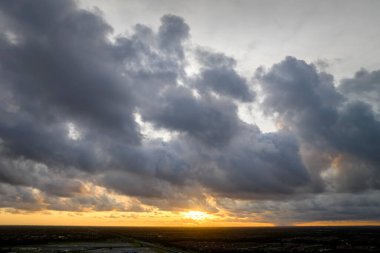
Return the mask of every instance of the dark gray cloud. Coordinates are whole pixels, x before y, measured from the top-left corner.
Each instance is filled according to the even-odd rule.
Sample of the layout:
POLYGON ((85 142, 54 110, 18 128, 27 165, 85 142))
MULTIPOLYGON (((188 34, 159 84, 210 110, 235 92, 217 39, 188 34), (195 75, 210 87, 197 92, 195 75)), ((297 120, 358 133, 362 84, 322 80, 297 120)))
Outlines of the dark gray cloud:
MULTIPOLYGON (((198 206, 215 213, 219 207, 209 204, 207 196, 232 202, 244 199, 251 203, 234 212, 244 214, 281 203, 279 209, 273 208, 273 215, 285 208, 293 210, 291 220, 321 219, 330 212, 327 204, 321 213, 310 204, 305 207, 313 215, 305 217, 298 213, 303 211, 301 203, 312 202, 317 193, 326 195, 326 201, 343 196, 336 204, 343 208, 345 204, 346 192, 376 191, 379 187, 379 168, 380 124, 377 111, 378 73, 361 71, 352 79, 345 79, 337 90, 333 75, 318 71, 315 66, 290 56, 267 70, 258 69, 253 83, 238 73, 235 60, 221 53, 198 47, 188 47, 191 29, 180 16, 164 15, 157 30, 141 24, 135 25, 128 36, 120 35, 112 38, 112 27, 97 13, 79 9, 73 1, 1 1, 0 7, 0 43, 0 207, 30 210, 50 209, 57 210, 117 210, 122 211, 145 210, 144 205, 157 207, 163 210, 177 210, 198 206), (274 118, 282 129, 272 133, 263 133, 256 125, 244 123, 237 114, 242 103, 261 103, 261 109, 266 115, 274 118), (172 137, 168 140, 145 138, 142 133, 147 125, 153 131, 164 131, 172 137), (198 74, 189 74, 185 71, 192 59, 191 55, 200 67, 198 74), (132 197, 127 204, 114 198, 114 194, 132 197), (250 200, 260 201, 261 205, 254 206, 250 200), (136 122, 136 115, 141 116, 142 123, 136 122)), ((356 219, 365 215, 365 206, 351 216, 340 216, 356 219)), ((233 209, 219 201, 220 208, 233 209)), ((274 216, 262 218, 275 220, 274 216)))
POLYGON ((378 164, 380 161, 378 155, 380 140, 380 121, 376 120, 374 113, 370 106, 367 104, 357 102, 345 104, 339 112, 339 117, 331 133, 327 133, 331 143, 338 149, 348 153, 378 164))
POLYGON ((153 107, 143 109, 142 112, 144 119, 154 122, 157 126, 184 132, 201 141, 206 145, 217 146, 226 144, 234 134, 239 124, 239 120, 236 113, 236 106, 228 100, 216 99, 210 96, 199 98, 194 97, 189 89, 178 87, 166 91, 159 98, 158 104, 153 107))
POLYGON ((7 156, 7 150, 3 150, 3 145, 0 146, 0 183, 16 186, 25 187, 31 187, 47 193, 48 195, 63 197, 72 197, 85 191, 85 182, 92 182, 85 178, 86 173, 76 170, 75 167, 67 166, 60 164, 56 166, 50 165, 50 167, 43 163, 22 157, 7 156))
POLYGON ((12 208, 16 209, 32 211, 43 210, 46 208, 44 204, 39 201, 39 197, 33 189, 29 187, 22 187, 7 185, 0 184, 0 208, 12 208))
POLYGON ((325 73, 318 73, 315 67, 293 57, 288 57, 283 61, 274 65, 268 72, 259 77, 261 83, 264 95, 263 110, 268 114, 278 113, 279 117, 278 120, 290 127, 301 134, 305 138, 311 140, 315 138, 314 134, 323 131, 335 122, 337 115, 336 108, 340 103, 343 98, 335 89, 332 76, 325 73))
POLYGON ((41 121, 58 121, 66 118, 76 121, 80 121, 88 126, 95 127, 102 131, 107 130, 107 134, 113 133, 131 143, 138 143, 139 137, 132 115, 133 106, 124 81, 121 77, 113 55, 112 47, 107 37, 113 29, 99 17, 89 12, 76 9, 71 1, 55 3, 47 1, 40 1, 36 4, 21 1, 17 3, 6 1, 1 6, 2 14, 9 23, 8 29, 17 37, 17 43, 12 43, 2 36, 0 49, 2 57, 10 60, 1 62, 2 83, 9 88, 15 104, 22 111, 31 115, 41 121), (40 14, 42 9, 46 10, 40 14))
MULTIPOLYGON (((337 188, 356 191, 358 187, 355 179, 359 180, 358 174, 364 175, 369 172, 358 164, 362 163, 372 170, 371 176, 378 179, 378 171, 379 160, 378 156, 380 140, 380 125, 371 106, 363 102, 354 101, 340 93, 335 88, 331 76, 322 72, 318 72, 314 66, 288 56, 283 62, 273 66, 268 72, 259 74, 264 94, 263 108, 268 114, 277 114, 277 119, 285 128, 289 129, 297 135, 301 141, 314 148, 322 153, 326 152, 330 153, 332 159, 321 166, 332 166, 333 160, 339 156, 360 161, 353 170, 348 162, 340 163, 339 168, 343 170, 345 186, 337 188), (344 163, 348 169, 341 168, 344 163), (348 186, 348 182, 352 182, 352 187, 348 186)), ((361 189, 378 188, 377 182, 369 183, 371 177, 365 176, 363 180, 368 182, 361 182, 361 189)), ((356 80, 343 80, 342 91, 354 85, 349 83, 356 80)), ((337 184, 341 183, 339 178, 337 184)))
POLYGON ((13 211, 17 210, 30 211, 51 210, 62 211, 72 211, 76 212, 89 211, 103 211, 140 212, 145 210, 144 206, 142 206, 140 202, 134 199, 131 199, 127 201, 118 199, 108 193, 101 192, 96 194, 91 193, 76 195, 69 198, 66 196, 60 196, 50 195, 45 192, 37 190, 31 187, 9 185, 0 183, 0 208, 6 208, 13 211))
POLYGON ((284 132, 263 134, 256 130, 245 128, 232 140, 230 144, 219 153, 209 155, 206 159, 202 161, 200 166, 205 167, 200 172, 203 183, 217 192, 222 195, 237 198, 275 198, 279 196, 286 196, 309 184, 309 174, 307 170, 300 159, 297 140, 291 134, 284 132))
POLYGON ((347 193, 341 194, 332 193, 326 194, 319 194, 291 200, 288 199, 284 201, 280 200, 273 201, 271 200, 258 200, 254 202, 250 201, 239 201, 227 199, 219 199, 219 205, 232 213, 235 213, 237 217, 245 217, 247 220, 255 222, 260 221, 272 222, 278 225, 294 225, 300 222, 325 221, 337 221, 374 220, 379 221, 379 191, 368 192, 356 194, 347 193))
POLYGON ((229 96, 244 102, 252 102, 254 98, 254 92, 250 90, 247 80, 239 75, 234 68, 236 64, 233 59, 222 54, 205 51, 200 49, 197 53, 197 57, 202 65, 202 67, 198 76, 194 81, 195 85, 202 93, 206 90, 211 90, 222 96, 229 96))
POLYGON ((183 41, 188 38, 190 29, 188 25, 184 22, 183 18, 177 16, 171 15, 166 15, 161 18, 162 24, 159 29, 158 34, 158 39, 159 47, 168 52, 174 54, 181 59, 184 57, 184 53, 182 45, 183 41))
POLYGON ((353 78, 347 78, 342 81, 339 87, 340 91, 347 96, 352 100, 364 102, 370 104, 378 115, 380 111, 380 70, 370 72, 364 69, 359 70, 353 78))

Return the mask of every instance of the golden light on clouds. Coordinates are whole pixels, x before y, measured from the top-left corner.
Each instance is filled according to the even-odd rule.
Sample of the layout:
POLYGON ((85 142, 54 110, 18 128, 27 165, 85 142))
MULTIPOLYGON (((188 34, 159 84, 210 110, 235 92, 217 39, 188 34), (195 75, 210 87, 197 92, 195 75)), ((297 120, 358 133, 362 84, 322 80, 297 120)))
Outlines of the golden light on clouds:
POLYGON ((213 11, 197 12, 197 8, 207 10, 215 5, 209 1, 184 6, 180 1, 166 0, 164 8, 159 1, 140 0, 118 1, 73 0, 61 1, 36 0, 39 4, 29 1, 0 1, 0 192, 0 225, 166 226, 241 226, 358 224, 371 225, 380 223, 380 103, 380 60, 380 31, 376 24, 380 23, 380 0, 375 4, 348 5, 341 17, 349 22, 335 24, 341 6, 298 4, 296 8, 278 0, 275 12, 271 5, 249 1, 237 4, 227 0, 213 11), (347 31, 344 35, 344 48, 334 35, 347 31), (277 18, 287 20, 284 29, 278 29, 277 18), (314 20, 300 27, 299 20, 314 20), (211 41, 210 30, 216 31, 211 41), (320 28, 332 24, 331 29, 320 28), (234 15, 229 16, 232 6, 234 15))
POLYGON ((165 226, 169 227, 194 226, 211 227, 262 226, 275 226, 271 223, 254 222, 244 219, 228 216, 220 213, 210 214, 205 212, 192 210, 180 212, 174 211, 163 211, 155 210, 140 212, 99 211, 80 212, 66 211, 21 211, 13 209, 0 208, 0 225, 53 225, 76 226, 165 226))
MULTIPOLYGON (((13 209, 0 208, 0 225, 52 225, 75 226, 146 226, 169 227, 191 227, 195 226, 206 227, 271 227, 276 225, 268 222, 261 222, 249 220, 245 218, 239 218, 218 213, 212 214, 206 212, 193 210, 180 212, 168 211, 159 211, 159 210, 144 212, 129 212, 107 211, 73 212, 67 211, 21 211, 13 209)), ((346 221, 324 221, 302 222, 294 223, 295 226, 364 226, 375 225, 379 226, 380 222, 364 220, 356 221, 344 220, 346 221)))
POLYGON ((208 219, 212 219, 213 217, 213 216, 205 212, 199 211, 189 211, 187 212, 183 212, 182 214, 184 218, 191 219, 196 221, 200 221, 208 219))

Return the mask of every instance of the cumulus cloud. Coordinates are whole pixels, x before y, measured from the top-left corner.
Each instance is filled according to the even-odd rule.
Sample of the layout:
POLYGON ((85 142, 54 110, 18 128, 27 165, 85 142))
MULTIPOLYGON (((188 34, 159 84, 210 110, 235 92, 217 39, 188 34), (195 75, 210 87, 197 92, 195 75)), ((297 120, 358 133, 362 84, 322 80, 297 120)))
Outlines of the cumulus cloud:
POLYGON ((189 136, 201 141, 206 145, 214 146, 226 144, 231 139, 239 124, 239 120, 236 114, 236 106, 228 100, 218 99, 208 96, 203 96, 200 98, 195 98, 190 90, 186 88, 179 87, 170 89, 164 92, 155 106, 150 108, 144 108, 141 115, 147 120, 155 123, 158 127, 162 127, 178 131, 185 133, 189 136))
MULTIPOLYGON (((332 76, 316 70, 315 66, 289 56, 280 63, 275 65, 265 73, 260 73, 258 77, 261 81, 264 97, 263 107, 266 112, 274 115, 284 128, 289 129, 298 136, 300 142, 315 149, 316 153, 329 153, 332 158, 323 165, 326 169, 331 167, 343 171, 338 174, 344 174, 344 178, 337 178, 339 185, 343 180, 345 185, 344 189, 348 191, 358 189, 354 179, 359 180, 358 174, 365 175, 370 170, 369 177, 364 176, 364 181, 372 181, 371 176, 378 179, 378 160, 380 124, 370 104, 352 99, 344 93, 338 92, 334 85, 332 76), (347 185, 349 181, 353 183, 352 187, 347 185), (354 160, 359 162, 350 165, 354 160), (340 156, 339 163, 335 162, 340 156), (363 166, 369 168, 374 169, 363 169, 363 166), (344 158, 349 161, 343 162, 344 158)), ((378 188, 377 183, 363 183, 362 189, 378 188)), ((343 80, 341 87, 342 91, 348 88, 347 84, 356 80, 343 80)))
POLYGON ((348 78, 344 79, 339 87, 340 91, 347 96, 352 100, 359 101, 366 103, 373 107, 373 108, 378 116, 380 110, 379 106, 380 96, 380 70, 370 72, 364 69, 359 70, 353 78, 348 78))
POLYGON ((338 193, 318 194, 305 198, 288 200, 284 201, 280 200, 275 201, 271 200, 259 200, 254 202, 242 200, 219 199, 218 204, 230 213, 235 214, 236 217, 244 217, 249 221, 256 222, 261 221, 272 222, 278 225, 294 225, 301 222, 322 221, 332 221, 379 220, 379 191, 355 194, 349 193, 338 193))
POLYGON ((196 53, 198 59, 202 66, 200 72, 194 81, 194 86, 202 92, 214 91, 216 93, 223 96, 228 96, 244 102, 252 102, 254 98, 255 93, 250 89, 249 84, 246 79, 242 77, 236 72, 235 67, 236 63, 235 60, 220 53, 210 52, 205 50, 199 49, 196 53))
MULTIPOLYGON (((183 18, 172 15, 164 15, 157 30, 142 24, 136 24, 128 35, 119 35, 111 40, 112 28, 100 14, 78 8, 73 1, 42 1, 4 1, 0 3, 1 28, 0 37, 0 207, 30 210, 98 210, 141 211, 157 208, 164 210, 177 210, 197 206, 213 212, 223 209, 246 215, 279 203, 279 209, 273 209, 273 215, 285 208, 292 210, 290 220, 306 220, 321 219, 327 212, 335 212, 325 205, 326 212, 320 212, 311 205, 305 205, 313 216, 303 217, 302 203, 313 202, 318 194, 324 194, 320 204, 342 197, 336 204, 344 207, 347 195, 380 189, 379 172, 380 122, 378 116, 378 72, 359 71, 353 79, 346 79, 338 86, 332 75, 318 70, 315 66, 290 56, 268 69, 258 69, 253 79, 242 76, 237 70, 236 60, 222 52, 215 52, 200 46, 191 46, 190 28, 183 18), (250 103, 275 119, 280 129, 272 133, 264 133, 254 124, 246 124, 238 115, 239 106, 250 103), (172 137, 167 140, 143 137, 142 126, 144 122, 172 137), (196 73, 191 74, 185 71, 192 58, 200 67, 196 73), (247 201, 245 205, 236 208, 235 201, 247 201), (212 204, 207 200, 211 197, 219 200, 212 204), (141 123, 135 122, 138 113, 141 123)), ((359 219, 366 209, 362 207, 350 218, 359 219)), ((261 217, 268 222, 275 216, 261 217)))

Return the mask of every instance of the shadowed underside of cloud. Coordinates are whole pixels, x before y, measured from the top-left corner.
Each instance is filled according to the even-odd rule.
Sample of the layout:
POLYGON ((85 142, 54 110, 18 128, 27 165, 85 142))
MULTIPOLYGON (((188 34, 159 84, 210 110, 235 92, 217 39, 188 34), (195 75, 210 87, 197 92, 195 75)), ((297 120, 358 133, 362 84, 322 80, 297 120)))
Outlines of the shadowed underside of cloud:
MULTIPOLYGON (((314 65, 290 56, 266 70, 259 68, 251 81, 237 73, 235 59, 200 47, 195 49, 187 45, 190 39, 190 28, 180 16, 164 15, 157 31, 138 23, 130 36, 119 36, 111 40, 112 28, 99 14, 80 9, 71 1, 1 1, 0 6, 0 172, 0 207, 30 210, 97 210, 144 211, 147 206, 167 210, 173 210, 198 206, 208 210, 232 210, 237 216, 268 209, 281 218, 294 221, 323 219, 326 214, 339 220, 339 208, 362 207, 352 209, 352 213, 340 216, 350 219, 367 219, 367 206, 361 206, 364 191, 368 191, 377 196, 380 185, 380 163, 379 76, 378 72, 359 71, 352 79, 344 79, 337 89, 332 75, 318 70, 314 65), (247 103, 255 104, 267 115, 275 119, 279 127, 277 132, 263 134, 256 125, 244 123, 238 115, 238 107, 247 103), (165 131, 171 138, 167 141, 157 138, 148 138, 141 133, 143 125, 149 125, 155 130, 165 131), (191 63, 191 55, 200 67, 198 72, 190 74, 185 70, 191 63), (280 214, 283 207, 292 211, 290 218, 280 214), (206 200, 208 195, 218 200, 213 206, 206 200), (136 114, 141 115, 142 125, 136 122, 136 114), (351 195, 356 197, 349 203, 344 200, 351 195), (338 199, 332 208, 325 204, 338 199), (129 198, 122 201, 115 195, 129 198), (316 197, 321 208, 314 205, 316 197), (237 200, 248 204, 238 205, 237 200)), ((275 216, 259 216, 265 220, 272 220, 275 216)), ((377 213, 371 211, 371 220, 376 218, 377 213)))

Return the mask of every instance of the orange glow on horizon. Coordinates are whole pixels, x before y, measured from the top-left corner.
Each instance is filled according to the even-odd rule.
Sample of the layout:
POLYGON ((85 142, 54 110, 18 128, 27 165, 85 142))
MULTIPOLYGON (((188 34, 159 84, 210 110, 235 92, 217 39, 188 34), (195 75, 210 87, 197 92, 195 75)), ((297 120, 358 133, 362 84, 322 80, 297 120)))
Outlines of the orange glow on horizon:
POLYGON ((195 221, 200 221, 208 219, 212 219, 213 217, 213 216, 207 213, 200 211, 187 211, 189 212, 184 212, 182 213, 183 217, 184 217, 188 219, 197 220, 195 221))
MULTIPOLYGON (((27 212, 0 208, 0 225, 36 225, 69 226, 143 226, 152 227, 156 226, 169 227, 257 227, 271 227, 276 226, 272 223, 264 222, 255 222, 247 220, 243 218, 237 218, 215 214, 210 214, 205 212, 192 210, 185 212, 156 211, 148 212, 117 212, 113 211, 95 212, 79 212, 57 211, 43 211, 27 212)), ((316 221, 312 222, 301 222, 292 224, 295 226, 380 226, 380 221, 316 221)))
POLYGON ((74 226, 147 226, 190 227, 198 226, 199 227, 240 227, 275 226, 271 223, 252 222, 244 219, 225 217, 221 215, 211 214, 199 211, 176 212, 164 211, 138 212, 119 212, 113 211, 93 212, 79 212, 57 211, 41 211, 29 212, 0 208, 0 225, 41 225, 74 226))

